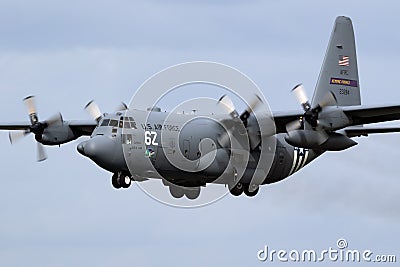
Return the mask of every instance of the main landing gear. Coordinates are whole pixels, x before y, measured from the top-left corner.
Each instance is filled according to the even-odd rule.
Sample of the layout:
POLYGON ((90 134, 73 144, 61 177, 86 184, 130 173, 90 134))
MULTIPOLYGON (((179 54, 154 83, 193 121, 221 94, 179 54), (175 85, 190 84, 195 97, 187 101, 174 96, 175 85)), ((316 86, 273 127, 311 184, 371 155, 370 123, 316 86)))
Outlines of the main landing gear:
POLYGON ((125 173, 121 172, 116 172, 118 173, 114 173, 111 180, 113 187, 117 189, 124 188, 129 188, 130 184, 131 186, 132 180, 130 174, 125 173))
POLYGON ((248 197, 252 197, 256 195, 259 191, 259 187, 258 187, 250 193, 250 185, 248 184, 244 184, 240 182, 238 182, 234 187, 230 189, 230 193, 235 196, 239 196, 244 192, 248 197))

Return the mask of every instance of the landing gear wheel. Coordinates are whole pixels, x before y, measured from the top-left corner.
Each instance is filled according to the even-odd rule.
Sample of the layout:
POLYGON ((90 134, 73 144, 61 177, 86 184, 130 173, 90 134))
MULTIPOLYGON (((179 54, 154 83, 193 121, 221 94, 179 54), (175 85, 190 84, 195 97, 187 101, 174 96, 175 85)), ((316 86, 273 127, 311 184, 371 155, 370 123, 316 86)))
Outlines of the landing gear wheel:
POLYGON ((244 189, 244 187, 242 183, 238 182, 234 187, 230 189, 230 193, 235 196, 239 196, 243 193, 244 189))
POLYGON ((121 186, 118 180, 119 180, 118 175, 117 173, 114 173, 111 180, 112 184, 112 186, 116 189, 120 189, 121 187, 121 186))
POLYGON ((185 193, 184 193, 188 199, 189 199, 193 200, 198 198, 200 194, 200 187, 190 187, 192 188, 187 188, 185 189, 185 193))
POLYGON ((121 174, 119 178, 119 183, 123 189, 124 187, 125 189, 130 187, 131 183, 131 178, 130 176, 125 174, 121 174))
POLYGON ((245 192, 246 196, 251 197, 255 197, 253 196, 257 195, 258 191, 259 191, 259 187, 258 187, 253 191, 251 193, 249 189, 250 185, 244 185, 244 194, 245 192))
POLYGON ((170 185, 169 188, 169 190, 171 194, 174 198, 181 198, 183 197, 185 193, 183 189, 183 188, 180 187, 175 185, 170 185))

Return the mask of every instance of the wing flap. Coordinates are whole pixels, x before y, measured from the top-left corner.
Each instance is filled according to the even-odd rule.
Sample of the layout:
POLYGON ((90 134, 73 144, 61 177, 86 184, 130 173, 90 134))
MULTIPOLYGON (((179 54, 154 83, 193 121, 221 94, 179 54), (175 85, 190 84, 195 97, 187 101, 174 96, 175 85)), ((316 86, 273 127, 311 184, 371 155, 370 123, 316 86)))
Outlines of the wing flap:
POLYGON ((370 134, 391 133, 393 133, 400 132, 400 127, 393 127, 377 128, 379 127, 373 128, 353 127, 347 127, 349 128, 345 128, 344 131, 345 135, 351 138, 352 137, 368 136, 370 134))
POLYGON ((377 106, 375 107, 359 106, 343 107, 343 111, 349 118, 352 122, 352 125, 358 125, 374 123, 383 122, 387 121, 400 120, 400 105, 394 105, 392 106, 377 106))

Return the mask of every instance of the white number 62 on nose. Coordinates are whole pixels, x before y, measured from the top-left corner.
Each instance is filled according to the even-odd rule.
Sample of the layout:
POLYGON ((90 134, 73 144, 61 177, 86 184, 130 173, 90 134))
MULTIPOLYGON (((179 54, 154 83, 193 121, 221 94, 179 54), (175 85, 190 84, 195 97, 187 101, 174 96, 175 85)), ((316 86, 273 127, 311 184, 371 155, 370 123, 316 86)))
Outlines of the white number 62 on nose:
POLYGON ((145 136, 144 141, 145 145, 152 145, 157 146, 158 144, 158 142, 156 142, 157 132, 153 131, 145 131, 145 136))

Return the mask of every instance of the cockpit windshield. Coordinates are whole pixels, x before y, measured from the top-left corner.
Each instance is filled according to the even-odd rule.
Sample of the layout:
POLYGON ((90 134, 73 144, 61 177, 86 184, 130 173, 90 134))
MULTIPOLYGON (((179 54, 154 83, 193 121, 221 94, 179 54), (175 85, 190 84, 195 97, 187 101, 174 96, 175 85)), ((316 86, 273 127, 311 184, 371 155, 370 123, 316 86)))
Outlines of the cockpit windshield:
POLYGON ((118 121, 116 120, 111 119, 109 123, 109 126, 117 127, 118 125, 118 121))
POLYGON ((108 125, 110 121, 109 119, 104 119, 101 124, 101 126, 108 126, 108 125))
POLYGON ((105 119, 101 122, 101 126, 109 126, 123 128, 129 128, 137 129, 136 124, 136 123, 133 118, 134 117, 120 117, 120 120, 109 119, 105 119))

